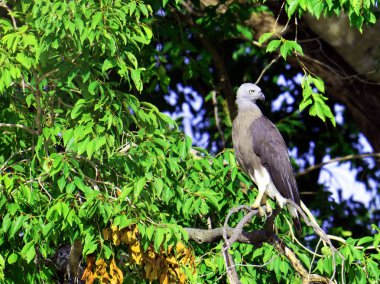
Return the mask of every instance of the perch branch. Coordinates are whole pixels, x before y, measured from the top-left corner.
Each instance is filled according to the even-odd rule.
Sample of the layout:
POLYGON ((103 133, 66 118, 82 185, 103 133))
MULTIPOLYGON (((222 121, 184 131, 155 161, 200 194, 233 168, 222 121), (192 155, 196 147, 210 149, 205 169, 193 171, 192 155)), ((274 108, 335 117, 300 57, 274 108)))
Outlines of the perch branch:
MULTIPOLYGON (((315 274, 310 274, 299 259, 290 248, 280 241, 274 231, 274 222, 276 217, 279 213, 281 209, 275 209, 267 219, 263 229, 247 232, 243 230, 244 225, 251 221, 252 217, 258 214, 258 210, 253 210, 247 206, 240 206, 230 210, 226 217, 226 220, 223 227, 211 229, 205 229, 185 228, 190 238, 198 243, 206 243, 215 242, 224 239, 225 243, 222 251, 226 266, 226 273, 230 283, 240 283, 236 269, 238 265, 234 264, 232 257, 228 251, 231 245, 235 242, 251 244, 258 248, 264 243, 271 244, 279 253, 283 254, 287 258, 294 269, 302 278, 304 283, 334 283, 331 279, 315 274), (239 222, 235 228, 228 227, 228 222, 231 216, 242 210, 248 211, 247 213, 239 222)), ((313 218, 309 218, 300 207, 296 205, 295 207, 307 224, 312 227, 320 237, 330 244, 331 250, 336 252, 329 239, 313 218)), ((288 204, 295 204, 289 200, 288 204)))

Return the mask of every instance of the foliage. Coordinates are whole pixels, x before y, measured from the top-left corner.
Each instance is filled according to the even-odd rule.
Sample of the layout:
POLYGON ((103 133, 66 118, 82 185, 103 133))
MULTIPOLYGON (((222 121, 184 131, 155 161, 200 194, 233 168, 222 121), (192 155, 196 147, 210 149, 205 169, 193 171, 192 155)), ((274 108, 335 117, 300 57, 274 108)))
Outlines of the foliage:
MULTIPOLYGON (((227 149, 214 156, 200 148, 192 148, 192 140, 179 131, 177 124, 154 105, 146 101, 158 85, 166 92, 172 79, 167 62, 173 62, 172 69, 183 68, 183 79, 189 81, 199 77, 210 86, 215 86, 213 71, 206 68, 211 60, 209 52, 199 52, 200 60, 191 56, 198 50, 189 40, 178 41, 178 28, 164 19, 160 14, 174 9, 181 11, 182 6, 174 1, 152 1, 151 5, 140 1, 105 0, 99 1, 74 1, 1 1, 0 50, 0 125, 3 132, 0 138, 0 224, 0 280, 9 283, 33 283, 57 281, 58 274, 51 260, 60 245, 81 240, 86 261, 83 279, 90 283, 96 280, 132 283, 155 281, 162 283, 177 282, 197 282, 214 283, 226 278, 224 261, 221 255, 222 244, 197 244, 189 241, 185 227, 206 228, 208 219, 214 227, 223 226, 226 213, 236 205, 252 203, 255 197, 251 182, 238 168, 232 151, 227 149), (161 49, 154 45, 154 37, 163 36, 157 30, 171 25, 166 31, 171 40, 161 49), (188 53, 189 63, 179 60, 184 53, 188 53)), ((264 283, 301 281, 291 264, 268 243, 259 248, 251 245, 235 243, 231 249, 242 283, 264 283)), ((337 276, 351 279, 351 283, 379 280, 380 272, 376 262, 380 257, 377 249, 380 239, 379 229, 375 235, 348 240, 338 249, 347 260, 336 270, 337 276)), ((304 248, 294 244, 288 232, 287 215, 286 211, 277 220, 276 225, 284 242, 293 249, 306 267, 329 277, 333 276, 334 266, 327 248, 322 248, 322 256, 316 258, 304 248)), ((335 121, 332 113, 325 103, 323 82, 317 77, 306 73, 303 80, 304 96, 300 109, 310 106, 310 114, 335 121)), ((285 61, 295 51, 301 53, 302 49, 296 41, 280 39, 267 45, 266 51, 271 52, 278 48, 285 61)), ((245 8, 237 6, 243 16, 235 23, 221 18, 224 33, 232 37, 238 33, 248 31, 244 25, 245 8)), ((214 9, 197 21, 203 27, 213 26, 214 9)), ((247 230, 259 229, 262 223, 260 218, 254 218, 247 230)), ((232 227, 242 217, 241 213, 232 218, 232 227)), ((251 7, 248 12, 256 12, 258 7, 251 7)), ((231 123, 224 114, 224 123, 231 123)), ((316 245, 313 239, 307 245, 316 245)))

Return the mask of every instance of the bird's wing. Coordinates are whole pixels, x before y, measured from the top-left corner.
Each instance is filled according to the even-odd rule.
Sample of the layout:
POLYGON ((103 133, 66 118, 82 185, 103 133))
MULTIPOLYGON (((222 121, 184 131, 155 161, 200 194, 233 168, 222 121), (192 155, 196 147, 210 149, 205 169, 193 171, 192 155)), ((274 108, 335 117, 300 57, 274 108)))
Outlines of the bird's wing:
POLYGON ((300 199, 297 186, 295 179, 293 170, 290 161, 286 145, 281 135, 275 125, 265 117, 261 115, 261 117, 252 122, 251 128, 254 151, 261 160, 261 162, 268 171, 273 182, 276 188, 283 197, 289 199, 293 200, 296 204, 300 205, 300 199))

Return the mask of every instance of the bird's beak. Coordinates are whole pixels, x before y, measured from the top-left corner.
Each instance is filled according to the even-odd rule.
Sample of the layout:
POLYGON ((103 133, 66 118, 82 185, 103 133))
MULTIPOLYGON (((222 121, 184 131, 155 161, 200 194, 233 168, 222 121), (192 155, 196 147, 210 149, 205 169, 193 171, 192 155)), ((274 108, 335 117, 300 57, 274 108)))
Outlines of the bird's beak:
POLYGON ((265 101, 265 97, 263 93, 263 92, 260 91, 258 99, 259 99, 263 101, 265 101))

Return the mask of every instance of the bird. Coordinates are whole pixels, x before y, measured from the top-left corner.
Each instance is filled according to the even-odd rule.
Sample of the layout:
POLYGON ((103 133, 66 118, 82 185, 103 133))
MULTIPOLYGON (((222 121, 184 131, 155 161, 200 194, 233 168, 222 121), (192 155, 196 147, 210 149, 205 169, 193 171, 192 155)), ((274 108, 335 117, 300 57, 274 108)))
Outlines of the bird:
MULTIPOLYGON (((275 200, 282 209, 286 203, 286 199, 289 199, 299 206, 301 202, 292 166, 290 160, 287 147, 283 138, 275 125, 267 118, 262 113, 260 109, 256 104, 257 100, 265 100, 265 97, 260 87, 252 83, 244 83, 238 88, 236 97, 237 111, 237 117, 233 120, 232 131, 232 137, 234 150, 236 159, 239 165, 257 186, 258 190, 258 194, 251 208, 258 209, 260 215, 264 215, 265 213, 261 206, 265 204, 267 213, 271 213, 272 209, 267 200, 267 196, 275 200)), ((290 204, 286 204, 292 218, 298 235, 302 235, 302 229, 298 213, 295 207, 290 204)))

